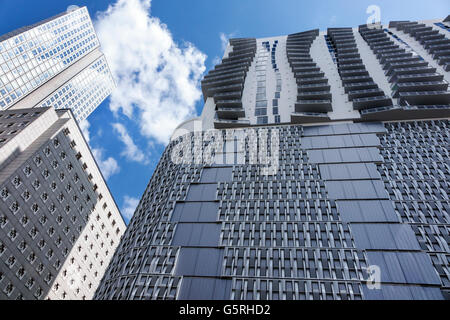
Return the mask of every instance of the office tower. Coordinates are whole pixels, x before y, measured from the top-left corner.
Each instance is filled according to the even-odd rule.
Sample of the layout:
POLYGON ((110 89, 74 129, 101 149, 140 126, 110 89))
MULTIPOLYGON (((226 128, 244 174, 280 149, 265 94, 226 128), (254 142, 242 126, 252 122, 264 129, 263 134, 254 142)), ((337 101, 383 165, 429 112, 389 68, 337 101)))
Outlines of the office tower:
POLYGON ((68 11, 30 26, 24 27, 4 35, 0 37, 0 110, 13 109, 24 109, 32 107, 43 107, 52 106, 58 109, 71 109, 77 121, 85 119, 112 91, 115 85, 104 55, 100 52, 100 45, 86 7, 68 11))
POLYGON ((51 107, 0 111, 0 299, 91 299, 125 228, 124 222, 73 115, 70 110, 56 110, 51 107))
POLYGON ((449 298, 450 283, 449 214, 449 129, 450 103, 448 61, 450 47, 449 18, 419 22, 392 22, 388 25, 362 25, 356 28, 330 28, 325 31, 311 30, 283 36, 259 39, 246 38, 230 40, 221 63, 206 75, 202 83, 205 105, 200 117, 181 124, 164 152, 94 297, 100 299, 438 299, 449 298))

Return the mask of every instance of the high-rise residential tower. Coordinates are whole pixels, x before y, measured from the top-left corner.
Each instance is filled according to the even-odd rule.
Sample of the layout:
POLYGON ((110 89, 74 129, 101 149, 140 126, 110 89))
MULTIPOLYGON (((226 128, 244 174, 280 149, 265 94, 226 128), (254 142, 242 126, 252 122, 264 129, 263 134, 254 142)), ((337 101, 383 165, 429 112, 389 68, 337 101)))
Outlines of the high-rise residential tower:
POLYGON ((95 295, 97 299, 449 299, 450 282, 449 245, 450 211, 449 194, 450 94, 448 90, 450 46, 449 19, 418 22, 392 22, 388 25, 362 25, 356 28, 331 28, 325 31, 313 30, 283 36, 260 39, 231 39, 221 63, 206 75, 202 83, 205 105, 201 116, 181 124, 164 153, 95 295))
POLYGON ((115 85, 106 60, 100 49, 100 44, 92 24, 87 8, 83 7, 68 11, 30 26, 24 27, 11 32, 0 37, 0 110, 52 106, 58 109, 71 109, 77 121, 85 120, 112 91, 115 85))

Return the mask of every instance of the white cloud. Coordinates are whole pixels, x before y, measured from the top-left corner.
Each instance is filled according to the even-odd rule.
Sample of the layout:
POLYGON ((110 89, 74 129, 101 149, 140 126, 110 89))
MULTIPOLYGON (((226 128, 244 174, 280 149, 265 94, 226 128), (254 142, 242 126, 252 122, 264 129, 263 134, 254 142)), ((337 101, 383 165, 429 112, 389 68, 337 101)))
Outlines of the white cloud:
POLYGON ((124 202, 123 206, 121 210, 122 215, 127 219, 131 219, 134 214, 136 208, 139 203, 139 199, 127 196, 124 197, 124 202))
POLYGON ((215 66, 219 64, 220 64, 222 59, 218 56, 215 56, 212 62, 212 65, 215 66))
POLYGON ((115 131, 119 134, 119 138, 125 145, 125 150, 121 154, 129 160, 145 164, 147 164, 148 160, 144 153, 138 148, 124 126, 120 123, 113 123, 112 125, 115 131))
MULTIPOLYGON (((229 39, 235 36, 235 32, 227 34, 222 32, 218 34, 220 35, 219 36, 221 44, 221 49, 223 52, 224 53, 228 45, 229 39)), ((212 61, 212 65, 213 67, 221 63, 222 59, 221 57, 217 56, 216 55, 212 61)))
MULTIPOLYGON (((113 175, 119 172, 120 168, 117 162, 113 157, 109 157, 106 159, 103 158, 103 149, 91 148, 92 153, 99 167, 99 168, 103 175, 105 180, 107 180, 113 175)), ((84 137, 88 144, 90 144, 90 135, 89 130, 90 124, 86 119, 78 123, 84 137)))
POLYGON ((195 115, 195 103, 201 99, 200 81, 205 68, 206 55, 189 43, 178 44, 174 42, 171 34, 166 25, 162 24, 158 18, 150 16, 150 0, 118 0, 114 5, 110 5, 106 11, 98 14, 95 25, 98 36, 116 82, 117 87, 111 96, 110 108, 116 115, 120 110, 129 118, 137 121, 141 134, 150 139, 154 138, 159 143, 167 143, 176 126, 183 121, 195 115))
POLYGON ((88 144, 89 142, 90 144, 90 132, 89 134, 90 123, 85 119, 78 123, 78 124, 84 137, 88 144))
POLYGON ((108 180, 111 176, 120 172, 120 168, 116 160, 112 157, 108 157, 107 159, 103 159, 103 150, 101 149, 92 149, 92 152, 103 175, 105 180, 108 180))
POLYGON ((221 32, 219 36, 220 36, 221 45, 222 51, 225 51, 226 47, 227 48, 230 37, 231 39, 234 35, 234 33, 226 34, 221 32))

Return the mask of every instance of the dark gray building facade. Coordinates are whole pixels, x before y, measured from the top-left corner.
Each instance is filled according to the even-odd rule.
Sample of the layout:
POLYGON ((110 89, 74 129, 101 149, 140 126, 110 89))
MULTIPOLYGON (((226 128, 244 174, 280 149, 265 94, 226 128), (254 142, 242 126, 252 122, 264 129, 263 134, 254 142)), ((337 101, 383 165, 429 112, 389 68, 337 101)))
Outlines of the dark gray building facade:
MULTIPOLYGON (((450 147, 448 73, 443 54, 429 55, 420 42, 397 30, 399 22, 388 26, 361 26, 357 28, 336 28, 321 32, 316 30, 283 37, 259 39, 231 39, 222 62, 203 81, 205 108, 200 119, 195 120, 202 130, 193 130, 194 123, 181 124, 184 134, 176 136, 166 148, 145 192, 95 295, 96 299, 216 299, 252 300, 448 299, 450 290, 449 208, 450 147), (204 150, 212 150, 213 162, 205 155, 204 150), (257 161, 262 154, 270 158, 269 162, 257 161)), ((449 50, 449 34, 437 24, 449 24, 441 19, 410 25, 440 39, 439 50, 449 50)))

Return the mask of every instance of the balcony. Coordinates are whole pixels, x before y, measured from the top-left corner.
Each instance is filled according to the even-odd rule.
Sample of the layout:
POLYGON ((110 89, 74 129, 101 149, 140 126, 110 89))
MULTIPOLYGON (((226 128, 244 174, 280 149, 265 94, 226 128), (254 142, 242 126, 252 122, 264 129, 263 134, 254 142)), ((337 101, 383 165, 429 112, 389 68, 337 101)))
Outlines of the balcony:
POLYGON ((325 100, 299 100, 295 105, 295 112, 327 112, 332 111, 332 109, 331 100, 327 99, 323 99, 325 100))
POLYGON ((377 55, 377 59, 383 64, 386 62, 391 61, 391 59, 395 59, 408 58, 413 56, 413 53, 409 52, 405 52, 402 48, 403 51, 394 53, 385 54, 381 54, 377 55))
POLYGON ((337 53, 336 56, 339 62, 340 59, 357 58, 360 58, 360 56, 358 52, 355 52, 351 53, 337 53))
POLYGON ((244 68, 238 67, 240 68, 236 68, 227 70, 219 70, 221 71, 215 70, 211 70, 208 74, 204 76, 204 80, 202 80, 206 82, 209 81, 213 81, 220 80, 220 79, 233 77, 244 76, 246 75, 246 72, 244 68))
POLYGON ((427 42, 440 39, 445 39, 445 36, 437 31, 436 29, 435 32, 435 33, 427 35, 422 35, 419 42, 423 45, 425 45, 427 42))
POLYGON ((223 77, 229 77, 234 75, 235 74, 239 74, 242 72, 245 74, 248 69, 248 67, 242 66, 238 66, 240 67, 225 69, 220 70, 218 69, 214 69, 210 71, 209 72, 204 78, 205 80, 209 80, 210 78, 223 77))
POLYGON ((304 50, 305 49, 309 49, 313 43, 308 41, 309 42, 290 42, 286 44, 287 51, 288 50, 293 50, 300 49, 304 50))
POLYGON ((389 69, 392 65, 396 63, 411 62, 416 62, 425 61, 418 56, 412 56, 410 57, 400 58, 392 59, 388 59, 382 66, 384 70, 389 69))
POLYGON ((320 77, 324 77, 324 72, 320 71, 313 71, 311 72, 294 72, 295 79, 296 78, 303 78, 320 77))
POLYGON ((432 54, 438 51, 445 50, 450 50, 450 39, 449 41, 443 44, 439 44, 431 45, 428 51, 432 54))
POLYGON ((241 120, 237 119, 221 119, 216 117, 214 120, 214 125, 215 129, 216 129, 237 128, 250 126, 250 121, 246 119, 241 120))
POLYGON ((252 60, 252 58, 233 59, 231 59, 225 58, 222 62, 221 64, 216 66, 217 70, 219 68, 223 69, 224 68, 228 68, 236 66, 245 65, 250 65, 252 60))
POLYGON ((306 112, 291 113, 291 123, 301 124, 304 123, 325 122, 328 122, 330 119, 326 113, 306 112))
POLYGON ((370 44, 376 42, 380 40, 389 39, 383 31, 378 31, 372 35, 369 35, 365 33, 361 32, 361 35, 366 42, 370 44))
POLYGON ((293 56, 305 54, 309 54, 310 50, 310 48, 301 49, 297 49, 293 50, 294 49, 287 48, 286 53, 287 51, 287 56, 293 56))
POLYGON ((349 32, 351 33, 335 34, 337 33, 333 34, 329 35, 329 36, 333 42, 339 43, 350 42, 354 41, 354 37, 353 32, 349 32))
POLYGON ((446 91, 419 91, 417 92, 399 92, 400 104, 416 105, 439 105, 450 104, 450 92, 446 91))
POLYGON ((201 82, 202 86, 203 87, 208 88, 212 88, 212 87, 225 85, 232 84, 236 84, 243 83, 245 80, 244 76, 240 76, 238 77, 234 77, 224 78, 220 80, 214 80, 216 81, 206 79, 201 82))
POLYGON ((297 78, 296 81, 298 85, 319 84, 319 83, 328 84, 328 79, 322 76, 317 76, 319 77, 300 78, 297 78))
POLYGON ((392 88, 394 92, 393 97, 398 98, 400 92, 404 92, 425 91, 446 91, 449 84, 444 80, 443 81, 439 81, 417 82, 412 82, 396 83, 392 88))
POLYGON ((356 110, 360 110, 370 108, 380 107, 384 106, 388 106, 392 105, 392 99, 387 96, 381 96, 367 97, 361 98, 357 98, 353 99, 353 108, 356 110))
POLYGON ((352 49, 357 47, 354 39, 350 39, 352 40, 340 41, 335 41, 334 44, 335 48, 338 50, 349 48, 351 48, 352 49))
POLYGON ((331 93, 328 91, 306 91, 304 92, 299 92, 297 98, 299 101, 302 100, 310 100, 308 99, 315 100, 331 100, 331 93))
POLYGON ((210 96, 215 96, 215 94, 222 93, 227 92, 225 93, 237 91, 242 92, 243 88, 243 83, 238 83, 236 84, 222 86, 209 88, 207 91, 209 97, 210 96))
POLYGON ((239 68, 242 70, 248 71, 249 68, 251 63, 248 61, 246 62, 242 62, 235 64, 221 64, 217 65, 213 71, 225 71, 239 69, 239 68))
POLYGON ((422 105, 417 106, 396 106, 382 107, 362 110, 360 111, 362 119, 368 121, 381 121, 404 120, 424 119, 425 118, 431 119, 432 118, 443 118, 450 117, 450 105, 422 105))
POLYGON ((390 76, 388 80, 389 82, 393 82, 397 80, 397 78, 401 75, 412 75, 427 74, 436 73, 436 68, 428 66, 424 67, 420 67, 402 68, 397 68, 393 69, 392 76, 390 76))
POLYGON ((358 69, 342 70, 339 67, 339 73, 343 79, 349 77, 358 76, 356 77, 363 76, 369 76, 369 74, 367 70, 363 68, 362 69, 358 69))
POLYGON ((417 35, 418 38, 421 39, 424 37, 430 36, 434 35, 439 34, 439 31, 434 29, 433 30, 427 31, 418 32, 417 35))
POLYGON ((348 92, 348 96, 350 101, 352 101, 354 99, 366 97, 383 96, 384 94, 383 90, 382 90, 379 88, 375 88, 373 89, 353 90, 348 92))
POLYGON ((371 48, 375 55, 391 52, 399 48, 398 45, 394 44, 388 44, 390 45, 376 46, 372 48, 371 48))
POLYGON ((292 68, 301 67, 315 67, 316 65, 316 63, 311 59, 308 60, 310 61, 305 61, 291 62, 290 64, 292 68))
POLYGON ((378 49, 383 47, 388 46, 395 44, 393 41, 386 37, 384 38, 380 38, 375 41, 368 42, 369 46, 372 50, 378 49))
POLYGON ((288 39, 286 42, 286 47, 310 47, 312 43, 313 42, 309 39, 300 39, 296 40, 288 39))
POLYGON ((358 83, 363 82, 367 82, 372 81, 372 78, 368 75, 364 75, 360 76, 357 76, 341 77, 342 82, 344 85, 344 86, 349 83, 357 82, 358 83))
POLYGON ((441 57, 446 56, 450 56, 450 50, 440 50, 435 52, 434 51, 433 58, 433 59, 437 60, 441 57))
POLYGON ((316 66, 297 66, 299 67, 294 67, 292 68, 295 74, 312 73, 320 73, 320 68, 316 66))
POLYGON ((299 64, 303 64, 314 63, 315 64, 313 60, 309 54, 308 57, 291 57, 290 60, 291 67, 293 65, 299 64))
POLYGON ((358 49, 356 48, 345 48, 343 49, 337 49, 336 52, 337 55, 340 56, 344 54, 358 54, 358 49))
POLYGON ((421 74, 410 74, 398 75, 396 79, 394 80, 398 83, 407 82, 418 82, 435 81, 439 81, 443 80, 443 75, 436 73, 423 73, 421 74))
POLYGON ((338 59, 340 63, 344 65, 362 64, 362 59, 358 57, 354 58, 342 58, 338 59))
POLYGON ((230 107, 241 108, 242 106, 242 100, 238 99, 233 99, 235 100, 219 100, 215 101, 216 106, 219 107, 230 107))
POLYGON ((412 34, 410 35, 415 38, 416 38, 418 33, 423 32, 430 31, 434 29, 430 26, 427 26, 423 24, 408 29, 406 33, 412 34))
POLYGON ((354 70, 363 69, 365 67, 364 64, 360 63, 347 63, 345 64, 340 64, 339 66, 339 70, 354 70))
POLYGON ((444 44, 448 44, 450 43, 450 39, 448 39, 444 37, 444 38, 430 40, 426 41, 424 46, 426 50, 427 49, 431 49, 432 46, 437 45, 444 44))
POLYGON ((217 112, 218 117, 221 119, 233 119, 245 117, 245 112, 243 108, 223 107, 218 107, 216 112, 217 112))
POLYGON ((298 92, 305 92, 324 91, 329 91, 330 89, 330 85, 327 83, 329 82, 324 82, 320 83, 311 84, 299 85, 298 88, 298 92))
POLYGON ((251 43, 247 43, 239 44, 232 45, 232 52, 237 52, 249 50, 256 50, 257 47, 255 42, 251 43))
POLYGON ((296 56, 290 55, 286 56, 288 57, 288 61, 291 63, 298 61, 301 62, 310 61, 310 58, 312 62, 312 60, 311 56, 308 52, 307 54, 297 55, 296 56))
POLYGON ((427 67, 429 63, 423 60, 412 60, 414 61, 399 62, 390 64, 390 65, 386 71, 385 74, 387 76, 391 76, 393 73, 395 69, 405 68, 422 67, 427 67))
POLYGON ((224 92, 216 93, 214 94, 214 98, 215 102, 221 100, 229 99, 232 100, 240 99, 242 96, 242 92, 240 91, 235 91, 233 92, 224 92))
POLYGON ((345 84, 344 87, 345 92, 348 93, 349 91, 362 90, 373 89, 378 88, 377 84, 372 81, 367 81, 363 82, 358 82, 345 84))

